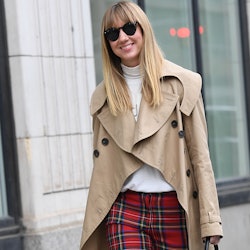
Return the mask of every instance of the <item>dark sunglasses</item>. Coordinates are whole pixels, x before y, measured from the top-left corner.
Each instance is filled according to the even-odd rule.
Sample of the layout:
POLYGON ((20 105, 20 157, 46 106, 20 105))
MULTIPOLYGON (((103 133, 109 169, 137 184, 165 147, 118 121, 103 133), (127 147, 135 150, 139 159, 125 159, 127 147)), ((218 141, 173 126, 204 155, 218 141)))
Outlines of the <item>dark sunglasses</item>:
POLYGON ((130 36, 134 35, 136 31, 136 27, 138 23, 139 22, 135 22, 133 23, 129 22, 125 24, 124 25, 124 26, 118 28, 114 28, 112 27, 104 31, 104 34, 107 40, 112 41, 116 41, 119 37, 120 29, 122 29, 126 34, 130 36))

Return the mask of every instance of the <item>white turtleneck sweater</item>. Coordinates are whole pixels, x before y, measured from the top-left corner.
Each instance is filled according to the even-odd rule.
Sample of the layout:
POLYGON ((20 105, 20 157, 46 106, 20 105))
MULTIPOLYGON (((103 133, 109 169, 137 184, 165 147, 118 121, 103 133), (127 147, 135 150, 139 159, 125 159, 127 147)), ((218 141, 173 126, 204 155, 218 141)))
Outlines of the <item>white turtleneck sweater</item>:
MULTIPOLYGON (((122 189, 122 193, 129 189, 137 192, 154 193, 173 191, 173 187, 168 184, 159 170, 146 164, 145 164, 134 173, 126 180, 122 189)), ((142 96, 141 92, 142 78, 140 71, 139 65, 135 67, 128 67, 124 65, 121 65, 125 79, 129 88, 130 92, 131 100, 133 109, 132 109, 136 122, 137 120, 142 96)))

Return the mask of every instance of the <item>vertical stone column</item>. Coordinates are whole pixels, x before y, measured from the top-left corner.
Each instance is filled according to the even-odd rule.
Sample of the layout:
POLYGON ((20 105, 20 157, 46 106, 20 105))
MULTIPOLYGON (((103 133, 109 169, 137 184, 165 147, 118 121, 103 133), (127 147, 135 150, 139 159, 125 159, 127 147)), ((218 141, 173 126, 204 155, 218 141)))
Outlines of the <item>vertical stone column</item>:
POLYGON ((78 249, 81 228, 92 166, 91 125, 89 106, 90 97, 95 87, 95 78, 94 61, 89 0, 5 0, 11 81, 12 89, 20 175, 22 208, 23 212, 23 223, 25 230, 25 249, 78 249))

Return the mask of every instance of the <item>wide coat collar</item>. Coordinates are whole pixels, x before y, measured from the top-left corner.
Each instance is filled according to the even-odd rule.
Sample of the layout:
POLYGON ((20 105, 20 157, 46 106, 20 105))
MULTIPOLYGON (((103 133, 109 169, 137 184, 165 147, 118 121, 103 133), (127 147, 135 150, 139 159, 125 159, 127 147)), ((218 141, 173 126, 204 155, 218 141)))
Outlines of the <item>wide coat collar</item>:
POLYGON ((106 104, 107 96, 104 83, 103 82, 98 85, 92 97, 90 109, 93 116, 97 111, 101 109, 97 116, 103 126, 115 141, 120 148, 127 152, 132 152, 133 146, 140 141, 149 137, 159 130, 168 119, 176 106, 177 102, 180 101, 180 111, 186 115, 189 116, 193 109, 200 95, 201 87, 201 79, 199 75, 166 60, 163 65, 161 78, 166 79, 169 77, 173 77, 179 79, 183 87, 181 101, 179 93, 171 92, 167 85, 167 81, 163 81, 162 88, 163 102, 157 108, 153 108, 142 98, 137 123, 135 120, 133 114, 129 111, 118 116, 113 116, 106 104))

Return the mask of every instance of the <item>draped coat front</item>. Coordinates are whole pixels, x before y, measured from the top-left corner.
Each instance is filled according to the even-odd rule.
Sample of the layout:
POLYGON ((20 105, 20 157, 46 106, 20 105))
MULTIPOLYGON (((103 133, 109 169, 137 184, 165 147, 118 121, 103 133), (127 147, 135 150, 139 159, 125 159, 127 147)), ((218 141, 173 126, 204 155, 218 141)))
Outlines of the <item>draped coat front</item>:
POLYGON ((207 141, 207 129, 204 108, 201 93, 201 79, 200 75, 183 68, 166 60, 162 69, 161 84, 163 100, 159 107, 153 108, 142 98, 137 122, 131 111, 115 116, 111 114, 107 102, 107 97, 104 83, 100 83, 93 94, 91 102, 91 113, 93 117, 93 170, 82 233, 80 250, 104 250, 108 249, 106 241, 105 228, 105 218, 113 203, 117 197, 126 179, 145 163, 159 170, 170 185, 175 189, 179 201, 185 211, 186 216, 189 246, 189 250, 202 250, 202 237, 214 235, 222 235, 222 229, 215 181, 207 141))

